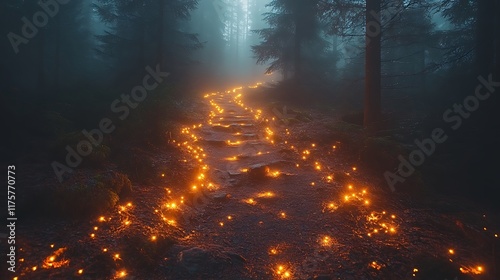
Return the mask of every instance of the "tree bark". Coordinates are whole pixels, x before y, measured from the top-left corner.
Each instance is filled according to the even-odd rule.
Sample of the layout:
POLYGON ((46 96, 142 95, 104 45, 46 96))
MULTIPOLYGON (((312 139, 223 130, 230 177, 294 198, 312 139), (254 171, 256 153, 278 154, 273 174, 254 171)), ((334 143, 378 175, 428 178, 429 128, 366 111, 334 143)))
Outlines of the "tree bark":
POLYGON ((477 1, 478 5, 476 29, 476 74, 481 75, 488 75, 492 73, 494 64, 495 57, 494 53, 495 49, 495 3, 494 1, 477 1))
POLYGON ((159 19, 158 40, 158 52, 157 56, 158 58, 158 62, 160 66, 160 69, 164 69, 164 52, 163 48, 164 36, 165 14, 165 0, 160 0, 159 15, 159 19))
POLYGON ((376 130, 380 124, 381 114, 381 26, 380 22, 381 0, 366 0, 366 46, 365 69, 365 85, 364 108, 364 127, 370 129, 376 130))
POLYGON ((44 29, 40 29, 39 33, 38 52, 38 91, 43 92, 45 92, 46 88, 45 66, 45 31, 44 29))

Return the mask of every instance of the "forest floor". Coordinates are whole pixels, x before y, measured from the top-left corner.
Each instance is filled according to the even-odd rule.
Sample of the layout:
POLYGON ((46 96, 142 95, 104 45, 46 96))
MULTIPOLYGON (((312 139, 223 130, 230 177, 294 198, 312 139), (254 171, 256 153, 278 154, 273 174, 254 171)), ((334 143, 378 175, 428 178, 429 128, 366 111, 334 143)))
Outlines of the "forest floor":
POLYGON ((499 218, 463 201, 441 198, 424 203, 392 192, 385 183, 375 179, 344 151, 343 143, 330 140, 325 133, 325 127, 336 120, 311 111, 307 121, 292 121, 296 116, 285 110, 271 112, 257 109, 257 104, 245 100, 245 89, 235 89, 227 92, 209 94, 192 102, 188 110, 193 112, 190 123, 180 124, 179 133, 173 133, 167 145, 178 147, 179 154, 169 155, 154 150, 156 162, 165 166, 165 172, 160 174, 163 184, 135 185, 131 201, 122 201, 113 212, 103 214, 90 221, 40 220, 21 223, 17 230, 19 246, 17 272, 18 279, 396 279, 498 279, 499 258, 495 254, 500 228, 499 218))

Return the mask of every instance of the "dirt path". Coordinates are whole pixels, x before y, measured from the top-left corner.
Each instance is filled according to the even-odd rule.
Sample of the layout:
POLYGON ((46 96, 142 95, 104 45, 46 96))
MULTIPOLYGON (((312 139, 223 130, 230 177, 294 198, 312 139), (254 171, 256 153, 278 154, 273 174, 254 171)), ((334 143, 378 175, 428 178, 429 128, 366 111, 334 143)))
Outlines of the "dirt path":
MULTIPOLYGON (((44 220, 23 228, 18 279, 319 279, 493 279, 494 265, 490 251, 499 239, 488 222, 489 217, 459 206, 415 206, 372 182, 365 172, 339 154, 343 143, 329 143, 330 139, 304 140, 296 134, 306 135, 320 129, 319 122, 288 124, 286 120, 270 116, 243 103, 244 89, 236 89, 223 93, 209 94, 195 104, 200 114, 197 123, 185 124, 179 135, 173 134, 170 144, 182 150, 185 157, 172 163, 179 169, 192 170, 196 175, 186 183, 174 180, 172 175, 165 171, 165 186, 141 186, 135 189, 133 202, 119 205, 114 211, 87 223, 52 223, 49 227, 44 220)), ((163 164, 174 160, 158 155, 163 164)))
MULTIPOLYGON (((274 116, 263 116, 261 111, 246 106, 242 100, 242 91, 236 89, 225 93, 210 94, 204 97, 210 103, 210 119, 201 127, 186 132, 205 153, 209 177, 215 181, 213 190, 203 195, 217 199, 199 200, 195 204, 199 212, 186 227, 193 233, 189 244, 193 246, 219 246, 244 258, 246 271, 235 277, 233 269, 214 278, 235 279, 314 279, 401 279, 441 277, 433 268, 423 264, 423 260, 430 258, 429 252, 436 250, 445 261, 454 259, 447 251, 464 240, 459 232, 455 242, 448 242, 446 229, 437 229, 418 220, 430 214, 407 209, 362 177, 357 167, 345 163, 336 155, 338 148, 336 143, 294 142, 292 134, 301 129, 307 129, 307 124, 288 126, 274 116)), ((458 265, 466 275, 477 273, 481 275, 482 266, 474 259, 462 256, 458 265)), ((450 268, 452 275, 464 277, 464 273, 450 268)), ((208 269, 203 277, 210 277, 214 272, 208 269)), ((437 223, 454 221, 443 221, 441 216, 437 223)))

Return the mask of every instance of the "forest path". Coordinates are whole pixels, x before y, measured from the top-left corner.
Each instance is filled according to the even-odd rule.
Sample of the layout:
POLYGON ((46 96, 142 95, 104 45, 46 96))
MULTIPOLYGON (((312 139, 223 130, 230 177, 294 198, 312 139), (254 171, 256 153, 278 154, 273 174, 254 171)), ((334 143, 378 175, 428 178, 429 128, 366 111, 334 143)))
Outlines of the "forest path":
MULTIPOLYGON (((151 152, 164 173, 157 174, 160 183, 136 185, 129 201, 122 201, 110 211, 89 221, 44 219, 22 222, 19 227, 17 277, 5 278, 0 272, 0 279, 221 279, 233 280, 254 279, 396 279, 495 279, 495 255, 491 253, 499 242, 496 219, 455 201, 440 200, 432 204, 419 205, 390 192, 389 187, 374 181, 367 171, 348 161, 344 144, 333 140, 321 133, 331 118, 315 115, 316 120, 287 122, 292 118, 286 111, 256 109, 245 104, 246 89, 238 88, 230 91, 208 94, 186 106, 186 112, 193 113, 169 139, 169 149, 151 152)), ((264 103, 257 107, 270 107, 264 103)))
POLYGON ((322 143, 295 141, 291 135, 301 129, 318 129, 307 125, 287 126, 287 120, 281 119, 286 113, 275 112, 276 116, 263 116, 261 110, 250 108, 242 102, 244 90, 240 88, 230 91, 205 95, 205 99, 209 106, 206 124, 185 128, 184 133, 192 140, 183 143, 190 151, 199 150, 193 153, 195 160, 203 161, 197 156, 204 155, 203 165, 211 184, 193 187, 192 193, 203 192, 195 196, 190 205, 196 211, 185 225, 185 230, 191 232, 187 243, 193 246, 200 246, 210 251, 229 251, 245 259, 243 272, 234 271, 239 259, 232 258, 229 266, 216 273, 210 269, 194 269, 197 275, 205 275, 199 279, 297 279, 414 279, 426 279, 436 273, 432 268, 422 267, 420 262, 428 251, 442 251, 445 259, 449 245, 443 244, 445 234, 431 226, 427 228, 420 220, 429 213, 412 212, 393 199, 387 197, 387 192, 376 188, 367 181, 356 167, 345 163, 337 154, 339 143, 329 143, 323 139, 317 139, 322 143))

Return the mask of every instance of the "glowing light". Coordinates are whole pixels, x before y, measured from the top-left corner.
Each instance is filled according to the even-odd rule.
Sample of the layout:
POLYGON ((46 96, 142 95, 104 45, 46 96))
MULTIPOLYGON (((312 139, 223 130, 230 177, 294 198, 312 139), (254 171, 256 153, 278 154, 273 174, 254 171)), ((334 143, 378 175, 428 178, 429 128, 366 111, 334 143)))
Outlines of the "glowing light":
POLYGON ((93 229, 95 230, 93 231, 97 231, 98 229, 98 227, 96 225, 93 229))
POLYGON ((379 264, 375 261, 373 261, 369 266, 377 270, 380 270, 382 267, 383 266, 379 264))
POLYGON ((329 236, 325 236, 321 238, 321 243, 320 241, 321 246, 328 247, 330 247, 332 244, 332 240, 329 236))
POLYGON ((219 222, 219 224, 222 228, 224 225, 224 223, 223 222, 219 222))
POLYGON ((53 248, 54 248, 54 244, 51 244, 50 247, 53 248))
POLYGON ((453 254, 456 252, 452 249, 450 249, 448 250, 449 254, 453 254))
POLYGON ((78 274, 83 274, 83 269, 79 269, 78 272, 78 274))
POLYGON ((285 217, 286 219, 286 215, 287 216, 285 212, 280 212, 280 217, 284 219, 285 217))
POLYGON ((251 205, 256 205, 257 203, 253 198, 249 198, 242 201, 244 202, 251 205))
POLYGON ((153 235, 151 238, 151 241, 156 241, 157 240, 157 236, 153 235))
POLYGON ((271 198, 275 196, 276 195, 272 192, 268 191, 266 192, 262 192, 258 194, 257 193, 257 197, 262 198, 271 198))
POLYGON ((357 170, 357 167, 352 167, 352 170, 355 171, 357 170))
POLYGON ((478 266, 474 267, 460 267, 460 269, 461 273, 466 274, 476 274, 476 275, 484 273, 484 268, 481 266, 478 266))
POLYGON ((117 273, 117 277, 120 278, 125 277, 127 274, 125 270, 122 271, 117 273))
POLYGON ((36 271, 37 270, 37 266, 33 266, 32 269, 32 271, 36 271))
POLYGON ((59 268, 63 266, 65 266, 69 264, 69 260, 65 260, 63 259, 59 261, 56 261, 56 259, 62 255, 65 252, 66 248, 60 248, 54 252, 53 255, 49 256, 48 257, 44 259, 42 266, 42 267, 47 269, 50 268, 59 268))
POLYGON ((276 268, 275 273, 283 279, 289 278, 293 275, 292 274, 286 267, 282 265, 278 265, 277 270, 276 268))
POLYGON ((228 215, 230 216, 227 216, 228 221, 229 220, 232 220, 232 216, 228 215))
POLYGON ((115 259, 113 260, 119 260, 120 258, 120 254, 116 253, 113 258, 115 259))
POLYGON ((95 238, 95 234, 93 232, 90 236, 91 238, 95 238))

